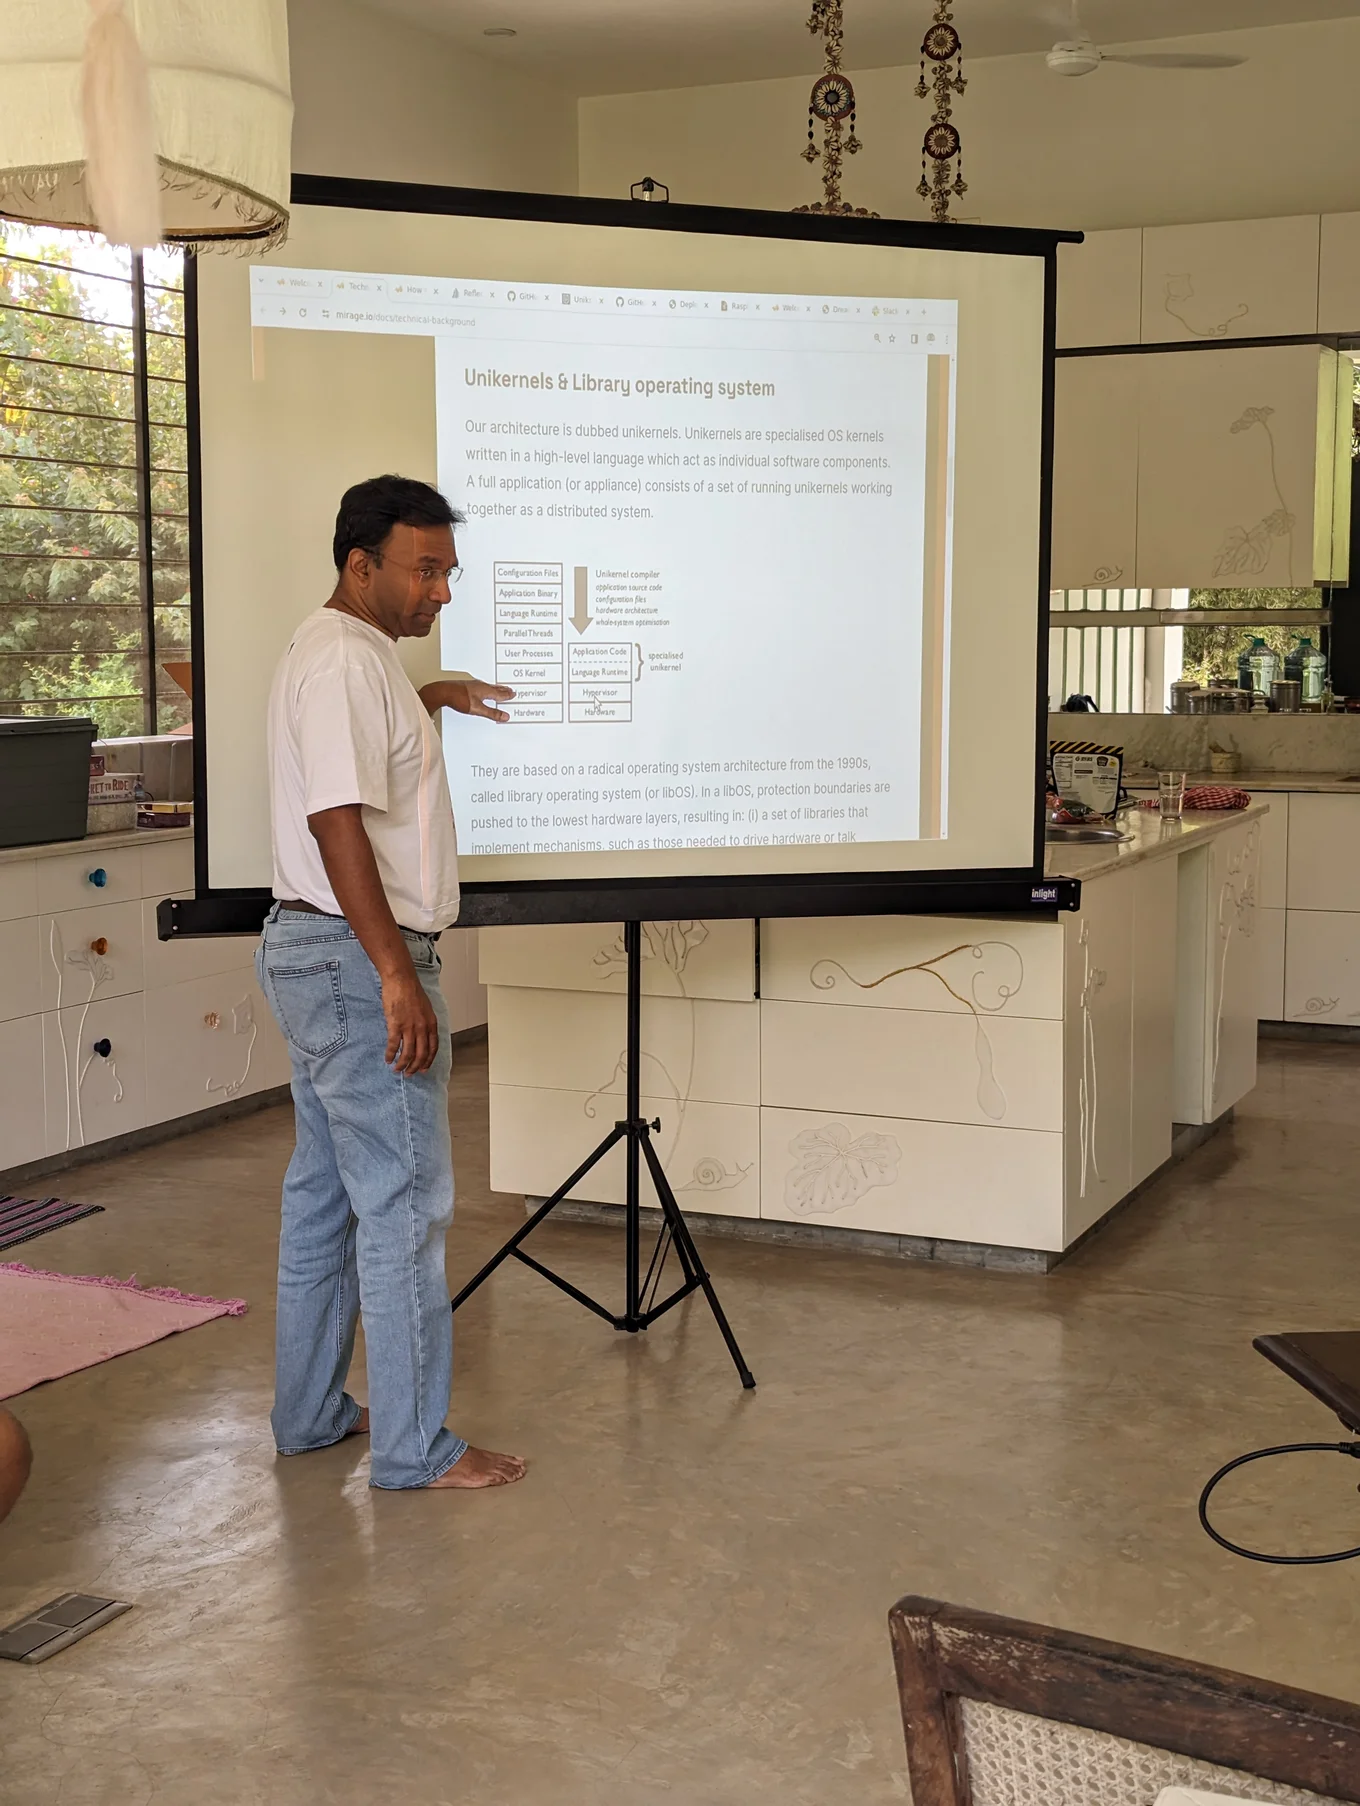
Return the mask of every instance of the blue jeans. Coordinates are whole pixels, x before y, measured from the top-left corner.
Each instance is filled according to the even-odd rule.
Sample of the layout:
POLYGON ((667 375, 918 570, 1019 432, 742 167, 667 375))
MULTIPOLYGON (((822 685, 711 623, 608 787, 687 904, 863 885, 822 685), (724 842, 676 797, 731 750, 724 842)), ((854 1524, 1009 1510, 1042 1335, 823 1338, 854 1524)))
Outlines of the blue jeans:
POLYGON ((292 1455, 334 1444, 352 1429, 361 1407, 344 1391, 361 1308, 367 1353, 372 1485, 394 1489, 422 1487, 459 1461, 468 1444, 445 1428, 452 1376, 452 1318, 444 1262, 445 1236, 453 1217, 454 1192, 447 1096, 451 1065, 447 1012, 439 986, 439 963, 432 936, 405 933, 414 964, 439 1022, 440 1049, 432 1066, 420 1075, 400 1076, 384 1060, 387 1035, 378 974, 344 920, 285 910, 274 904, 255 958, 259 983, 289 1044, 297 1143, 283 1185, 277 1308, 275 1404, 271 1420, 278 1452, 292 1455))

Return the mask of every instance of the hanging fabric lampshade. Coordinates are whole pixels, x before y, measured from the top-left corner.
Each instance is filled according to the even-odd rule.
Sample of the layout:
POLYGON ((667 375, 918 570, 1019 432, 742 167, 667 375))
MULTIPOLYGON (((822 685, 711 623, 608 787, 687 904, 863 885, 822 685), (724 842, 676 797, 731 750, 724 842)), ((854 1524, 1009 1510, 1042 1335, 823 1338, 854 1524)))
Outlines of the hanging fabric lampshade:
POLYGON ((98 231, 119 242, 152 243, 158 238, 199 250, 271 247, 287 236, 292 107, 289 79, 286 0, 0 0, 0 216, 31 223, 98 231))

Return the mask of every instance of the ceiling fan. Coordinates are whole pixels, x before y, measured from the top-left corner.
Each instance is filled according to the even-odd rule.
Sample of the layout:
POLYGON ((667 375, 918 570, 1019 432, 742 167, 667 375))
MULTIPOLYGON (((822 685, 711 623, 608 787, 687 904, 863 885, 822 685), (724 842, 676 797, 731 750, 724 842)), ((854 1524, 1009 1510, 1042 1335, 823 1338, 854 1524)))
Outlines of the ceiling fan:
POLYGON ((1078 0, 1072 0, 1070 12, 1051 15, 1069 31, 1069 36, 1053 45, 1044 60, 1052 73, 1065 77, 1077 77, 1094 73, 1104 61, 1154 69, 1215 70, 1239 66, 1248 60, 1242 55, 1184 52, 1114 53, 1101 51, 1079 19, 1078 0))

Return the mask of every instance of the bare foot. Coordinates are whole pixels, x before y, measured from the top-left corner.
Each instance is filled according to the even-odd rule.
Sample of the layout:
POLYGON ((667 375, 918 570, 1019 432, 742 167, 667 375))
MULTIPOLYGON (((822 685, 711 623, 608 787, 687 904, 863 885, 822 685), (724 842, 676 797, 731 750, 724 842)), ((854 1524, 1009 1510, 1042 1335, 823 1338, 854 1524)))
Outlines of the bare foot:
POLYGON ((519 1457, 482 1450, 469 1446, 457 1462, 439 1477, 420 1490, 449 1489, 478 1489, 513 1484, 524 1477, 527 1463, 519 1457))
POLYGON ((350 1429, 346 1433, 345 1438, 368 1434, 370 1430, 369 1412, 367 1407, 361 1407, 359 1415, 350 1429))

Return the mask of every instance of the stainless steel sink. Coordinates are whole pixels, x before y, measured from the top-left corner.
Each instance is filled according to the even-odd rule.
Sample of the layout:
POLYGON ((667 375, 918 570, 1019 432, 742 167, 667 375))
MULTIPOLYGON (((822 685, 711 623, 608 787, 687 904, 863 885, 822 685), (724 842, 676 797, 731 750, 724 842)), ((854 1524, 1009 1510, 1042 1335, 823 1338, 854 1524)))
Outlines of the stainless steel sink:
POLYGON ((1110 844, 1128 841, 1132 837, 1112 826, 1091 826, 1080 824, 1046 824, 1045 839, 1049 844, 1110 844))

